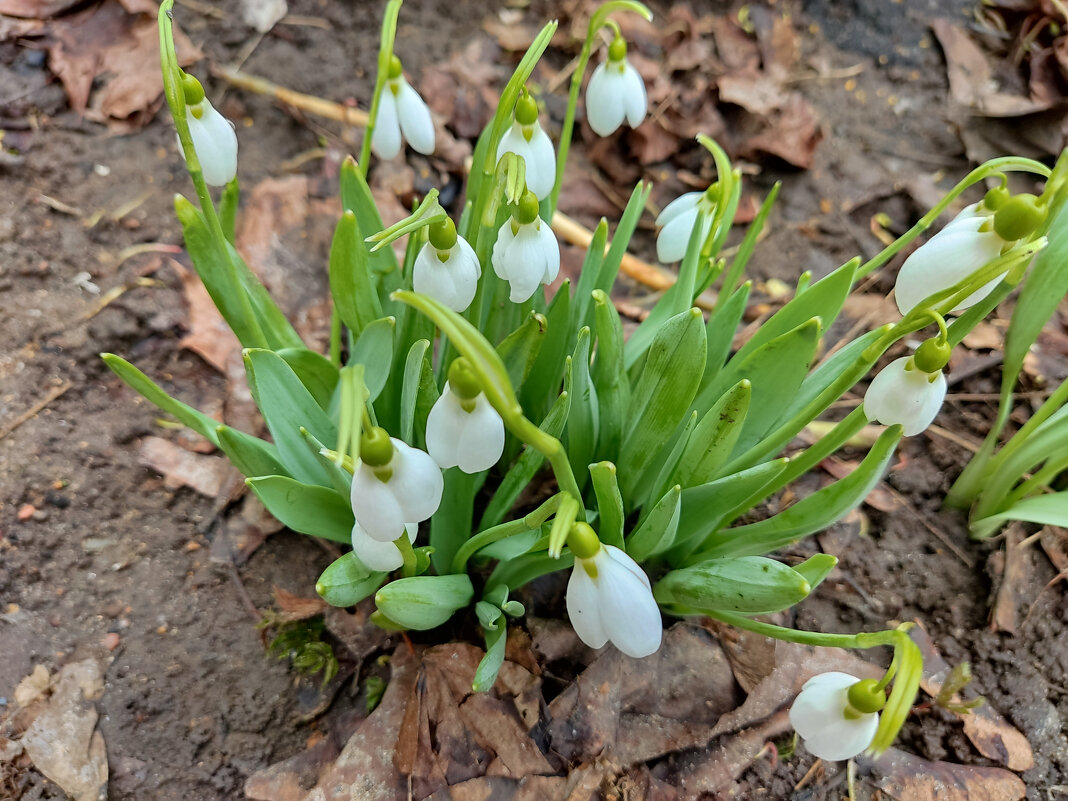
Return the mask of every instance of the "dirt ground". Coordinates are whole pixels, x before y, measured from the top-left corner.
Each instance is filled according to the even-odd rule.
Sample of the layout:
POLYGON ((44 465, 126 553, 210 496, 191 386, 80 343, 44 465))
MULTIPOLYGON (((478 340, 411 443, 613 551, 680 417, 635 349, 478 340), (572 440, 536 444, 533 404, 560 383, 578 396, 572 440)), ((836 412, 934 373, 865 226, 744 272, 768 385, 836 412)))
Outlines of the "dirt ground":
MULTIPOLYGON (((141 462, 143 438, 181 436, 103 366, 99 352, 122 354, 194 407, 222 409, 226 381, 199 357, 178 345, 190 325, 181 278, 158 250, 129 251, 137 245, 182 243, 170 202, 174 192, 191 192, 165 111, 136 133, 115 135, 71 110, 35 36, 0 42, 0 127, 19 158, 0 161, 0 624, 0 718, 19 680, 40 663, 51 669, 91 656, 106 665, 104 692, 95 703, 110 765, 109 799, 235 799, 251 774, 298 752, 356 702, 343 692, 331 714, 311 724, 294 722, 314 702, 286 663, 267 657, 256 620, 272 603, 272 585, 306 596, 331 555, 311 541, 285 531, 273 534, 246 559, 231 543, 238 513, 224 502, 170 484, 141 462)), ((751 262, 754 278, 792 281, 806 268, 818 277, 856 253, 871 255, 881 247, 869 223, 876 212, 887 212, 893 233, 904 231, 969 164, 949 104, 945 62, 929 26, 934 13, 964 23, 970 3, 806 2, 789 6, 802 47, 794 86, 815 111, 823 135, 806 170, 772 157, 753 159, 748 181, 759 198, 776 179, 784 182, 770 231, 751 262)), ((794 551, 807 554, 819 544, 840 556, 839 570, 795 614, 798 627, 838 631, 882 628, 890 621, 921 619, 948 663, 971 663, 974 689, 1026 736, 1034 751, 1034 767, 1022 773, 1029 799, 1054 799, 1068 792, 1068 612, 1062 583, 1042 590, 1057 572, 1040 549, 1021 556, 1017 633, 992 630, 988 621, 1004 543, 970 543, 961 513, 941 509, 941 499, 969 456, 961 445, 932 433, 905 441, 887 483, 895 499, 885 512, 867 505, 865 537, 833 532, 794 551)), ((252 50, 243 69, 302 92, 342 102, 370 96, 380 3, 291 0, 289 12, 324 24, 281 24, 252 50)), ((268 98, 229 89, 219 105, 238 124, 244 192, 318 146, 353 153, 358 136, 333 123, 285 111, 268 98)), ((411 75, 443 62, 480 33, 486 5, 472 0, 410 0, 403 9, 397 46, 411 75)), ((845 773, 830 765, 796 789, 814 760, 802 751, 776 765, 760 759, 737 780, 734 798, 843 798, 845 773)), ((230 64, 257 35, 240 21, 238 2, 225 1, 218 18, 178 6, 182 27, 211 63, 230 64)), ((912 716, 898 746, 928 759, 987 766, 950 715, 930 710, 912 716)), ((995 412, 996 365, 956 382, 940 424, 969 441, 981 440, 995 412)), ((313 226, 287 244, 298 254, 278 289, 292 312, 321 290, 327 228, 313 226)), ((653 198, 666 202, 683 172, 700 172, 699 158, 682 154, 644 170, 663 185, 653 198)), ((63 792, 32 769, 9 781, 15 799, 63 798, 63 792)), ((315 158, 288 169, 311 176, 313 198, 330 198, 337 188, 315 158)), ((568 13, 575 3, 544 0, 524 13, 527 21, 568 13)), ((719 2, 693 5, 699 14, 730 11, 719 2)), ((857 790, 864 799, 876 793, 861 771, 857 790)), ((561 208, 592 225, 587 208, 561 208)), ((571 56, 554 51, 550 60, 560 68, 571 56)), ((209 98, 223 97, 223 84, 212 83, 209 98)), ((549 103, 557 132, 562 107, 549 103)), ((633 286, 630 297, 640 302, 648 291, 633 286)), ((639 244, 652 242, 648 224, 639 244)))

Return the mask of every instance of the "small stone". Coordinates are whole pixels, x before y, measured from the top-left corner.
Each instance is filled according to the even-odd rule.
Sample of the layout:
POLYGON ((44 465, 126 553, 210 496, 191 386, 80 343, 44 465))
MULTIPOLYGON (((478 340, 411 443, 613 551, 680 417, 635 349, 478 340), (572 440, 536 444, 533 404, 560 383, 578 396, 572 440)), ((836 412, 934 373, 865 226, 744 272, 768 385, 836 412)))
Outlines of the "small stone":
POLYGON ((184 549, 188 552, 193 552, 199 550, 202 546, 197 542, 193 540, 187 542, 184 549))
POLYGON ((21 522, 29 521, 37 511, 36 507, 31 504, 25 504, 20 507, 17 513, 17 519, 21 522))
POLYGON ((120 642, 120 637, 118 633, 110 632, 104 636, 103 645, 111 652, 117 648, 120 642))

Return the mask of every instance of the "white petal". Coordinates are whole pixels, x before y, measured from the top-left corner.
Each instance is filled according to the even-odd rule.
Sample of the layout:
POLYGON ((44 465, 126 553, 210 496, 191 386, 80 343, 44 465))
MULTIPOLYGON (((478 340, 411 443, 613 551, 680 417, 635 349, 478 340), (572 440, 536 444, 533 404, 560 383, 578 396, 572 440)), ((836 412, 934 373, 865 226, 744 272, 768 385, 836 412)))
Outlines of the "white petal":
POLYGON ((413 269, 413 290, 428 295, 454 311, 462 312, 469 306, 475 295, 479 271, 477 259, 463 238, 458 238, 457 245, 452 248, 445 262, 440 261, 435 248, 428 243, 424 245, 417 257, 413 269))
POLYGON ((405 523, 417 523, 430 517, 438 510, 443 490, 443 478, 440 470, 432 458, 425 452, 411 447, 397 439, 391 438, 395 450, 392 464, 393 474, 389 484, 402 510, 405 523))
POLYGON ((534 224, 522 225, 504 254, 504 262, 502 266, 510 285, 510 300, 514 303, 521 303, 530 298, 541 283, 543 277, 551 266, 541 238, 538 233, 534 224))
POLYGON ((530 145, 522 134, 522 126, 515 120, 512 125, 502 137, 497 150, 498 163, 505 153, 512 152, 523 158, 529 175, 530 165, 532 158, 530 152, 530 145))
POLYGON ((456 466, 460 460, 459 455, 460 450, 458 432, 462 429, 466 415, 447 381, 443 392, 432 408, 427 419, 425 440, 429 454, 443 470, 456 466))
POLYGON ((659 610, 650 588, 648 578, 638 565, 620 549, 604 545, 594 560, 599 572, 595 583, 597 587, 601 623, 613 644, 623 653, 636 658, 648 656, 658 649, 662 640, 663 624, 659 610))
POLYGON ((360 464, 354 473, 350 498, 356 521, 369 537, 382 542, 391 542, 397 538, 404 529, 405 520, 402 509, 391 488, 392 480, 388 483, 380 481, 367 464, 360 464))
MULTIPOLYGON (((940 232, 909 256, 899 271, 895 286, 895 297, 901 313, 906 314, 932 294, 947 289, 981 268, 999 255, 1004 241, 993 232, 980 232, 972 228, 982 224, 983 218, 973 217, 963 221, 951 230, 940 232)), ((954 311, 962 311, 986 297, 1002 280, 998 278, 982 287, 962 302, 954 311)))
POLYGON ((352 547, 357 558, 368 568, 375 571, 389 572, 400 568, 403 564, 403 558, 399 550, 393 542, 382 542, 367 535, 357 521, 352 528, 352 547))
POLYGON ((685 255, 689 239, 698 219, 698 210, 695 204, 692 209, 684 210, 674 215, 664 226, 657 237, 657 257, 660 262, 665 263, 680 261, 685 255))
POLYGON ((460 411, 466 417, 462 421, 458 452, 459 456, 458 465, 463 472, 473 474, 489 469, 499 461, 503 453, 505 438, 505 432, 503 420, 489 402, 484 394, 480 394, 475 400, 475 409, 469 413, 460 411))
POLYGON ((626 87, 623 78, 616 69, 609 69, 606 61, 597 66, 592 75, 587 86, 586 99, 586 116, 591 128, 600 136, 605 137, 613 133, 622 124, 625 112, 624 93, 626 87))
POLYGON ((655 220, 655 226, 665 226, 675 218, 681 214, 686 213, 693 215, 696 211, 697 205, 703 193, 695 191, 683 194, 665 206, 655 220))
POLYGON ((903 357, 890 363, 873 379, 864 397, 865 413, 869 421, 876 421, 885 425, 902 424, 905 436, 912 436, 920 433, 928 427, 937 415, 945 398, 947 385, 944 375, 940 371, 933 382, 929 380, 929 374, 919 369, 905 370, 909 357, 903 357))
POLYGON ((458 235, 456 246, 459 250, 458 257, 462 257, 468 263, 468 269, 472 270, 476 279, 482 276, 481 265, 473 248, 464 237, 458 235))
POLYGON ((807 682, 791 707, 789 717, 791 724, 805 741, 806 748, 817 757, 832 761, 852 758, 867 748, 870 744, 878 725, 878 713, 865 714, 856 719, 845 719, 844 713, 848 700, 848 689, 859 680, 848 674, 833 672, 818 675, 807 682))
POLYGON ((396 98, 387 83, 380 96, 380 102, 372 138, 371 149, 375 155, 384 160, 390 160, 396 157, 401 150, 402 140, 396 98))
POLYGON ((631 128, 637 128, 643 121, 646 114, 648 105, 645 84, 637 70, 628 62, 624 62, 623 82, 624 80, 623 103, 627 121, 631 128))
POLYGON ((547 285, 553 282, 559 274, 560 262, 560 250, 558 241, 550 226, 539 218, 534 224, 539 238, 540 245, 545 261, 545 270, 540 282, 547 285))
POLYGON ((435 145, 435 131, 430 111, 427 105, 415 90, 401 76, 396 100, 400 129, 405 139, 414 150, 425 155, 433 153, 435 145))
POLYGON ((235 177, 237 168, 237 138, 233 127, 227 119, 211 106, 206 99, 201 101, 202 113, 199 119, 189 112, 188 119, 191 139, 206 183, 213 186, 222 186, 228 183, 235 177))
POLYGON ((576 633, 582 642, 592 648, 601 648, 607 643, 608 637, 601 623, 597 588, 594 582, 586 573, 585 569, 577 562, 569 579, 566 597, 566 604, 569 618, 576 633))
POLYGON ((512 229, 512 221, 510 217, 500 228, 491 255, 491 264, 496 275, 503 280, 508 280, 506 253, 515 236, 512 229))
POLYGON ((556 161, 554 147, 551 140, 539 123, 535 121, 533 134, 530 140, 530 157, 527 161, 526 168, 526 181, 528 189, 534 193, 539 201, 549 196, 555 184, 556 161))

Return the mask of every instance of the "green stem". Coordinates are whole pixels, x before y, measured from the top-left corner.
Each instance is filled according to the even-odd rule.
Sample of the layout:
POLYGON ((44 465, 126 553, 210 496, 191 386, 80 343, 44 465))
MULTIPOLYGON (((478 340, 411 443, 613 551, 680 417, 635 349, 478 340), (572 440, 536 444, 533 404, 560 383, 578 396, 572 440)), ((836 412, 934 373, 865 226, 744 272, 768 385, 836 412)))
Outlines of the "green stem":
POLYGON ((383 19, 375 85, 362 144, 358 166, 363 177, 367 177, 373 131, 377 120, 381 95, 387 82, 392 58, 398 18, 402 0, 389 0, 383 19))
POLYGON ((839 634, 803 631, 783 627, 757 620, 735 613, 719 611, 702 611, 703 615, 720 621, 729 625, 774 639, 800 644, 823 647, 855 648, 866 649, 879 646, 895 646, 906 634, 898 630, 888 630, 876 632, 862 632, 855 634, 839 634))
POLYGON ((458 574, 465 573, 467 562, 478 551, 491 544, 507 538, 539 528, 559 507, 564 494, 558 492, 536 509, 519 519, 506 522, 485 530, 468 539, 457 552, 452 563, 452 572, 458 574))
POLYGON ((415 576, 415 571, 417 562, 413 547, 405 531, 394 542, 394 543, 402 555, 403 561, 401 576, 405 578, 409 578, 415 576))
POLYGON ((520 415, 506 422, 518 438, 536 449, 548 460, 556 478, 560 490, 570 494, 581 504, 582 494, 571 467, 567 453, 560 440, 544 432, 525 417, 520 415))
POLYGON ((341 337, 342 329, 341 320, 335 305, 332 309, 330 336, 329 346, 330 360, 333 365, 340 368, 341 364, 341 337))

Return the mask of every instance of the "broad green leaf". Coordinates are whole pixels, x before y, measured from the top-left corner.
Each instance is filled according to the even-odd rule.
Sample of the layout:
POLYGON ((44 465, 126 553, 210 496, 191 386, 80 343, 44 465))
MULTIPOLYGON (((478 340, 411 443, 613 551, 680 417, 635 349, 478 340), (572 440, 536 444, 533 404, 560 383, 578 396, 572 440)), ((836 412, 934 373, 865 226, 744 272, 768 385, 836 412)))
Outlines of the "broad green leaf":
POLYGON ((418 398, 422 392, 427 390, 422 379, 427 376, 436 401, 437 390, 432 371, 426 359, 426 355, 431 343, 423 338, 413 343, 407 355, 404 370, 400 401, 400 428, 397 436, 408 444, 413 444, 413 426, 415 421, 418 398))
MULTIPOLYGON (((346 212, 352 212, 355 216, 358 230, 365 236, 371 235, 383 230, 384 226, 370 190, 354 158, 350 156, 342 163, 340 171, 340 192, 342 204, 346 212)), ((398 267, 395 254, 389 246, 368 255, 370 265, 374 272, 382 274, 397 271, 398 267)), ((370 319, 376 319, 382 316, 381 311, 370 319)))
POLYGON ((638 527, 631 533, 626 542, 626 553, 639 563, 650 557, 668 550, 673 544, 679 527, 681 488, 677 485, 668 491, 656 504, 638 527))
POLYGON ((601 542, 623 548, 624 508, 616 477, 616 467, 612 462, 603 461, 588 466, 598 507, 598 534, 601 542))
POLYGON ((665 575, 654 587, 654 596, 659 604, 676 605, 686 611, 728 611, 747 615, 768 614, 786 609, 805 599, 811 590, 810 584, 803 575, 778 561, 758 556, 708 559, 690 567, 674 570, 665 575))
POLYGON ((355 343, 348 361, 349 365, 364 364, 364 382, 371 402, 377 399, 383 388, 389 375, 393 352, 393 333, 395 322, 394 317, 386 317, 372 321, 366 326, 355 343))
POLYGON ((577 336, 577 332, 584 326, 591 325, 590 305, 593 291, 597 288, 600 274, 604 260, 608 229, 607 221, 602 217, 595 229, 580 271, 571 310, 570 335, 572 339, 577 336))
POLYGON ((617 459, 627 421, 627 409, 629 405, 631 388, 623 366, 623 334, 621 321, 613 303, 604 292, 597 290, 593 293, 597 339, 597 347, 592 368, 592 375, 598 401, 599 412, 598 416, 599 428, 596 455, 601 460, 613 461, 617 459))
POLYGON ((284 476, 262 476, 247 479, 246 482, 272 515, 289 528, 300 533, 316 536, 342 543, 351 543, 354 518, 349 500, 333 489, 303 483, 284 476))
POLYGON ((302 426, 300 432, 308 448, 316 457, 331 479, 334 490, 345 498, 350 498, 353 475, 338 464, 326 451, 325 445, 318 440, 302 426))
POLYGON ((435 628, 445 622, 458 610, 468 605, 474 598, 474 590, 468 575, 447 575, 443 576, 421 576, 399 579, 389 583, 375 593, 376 608, 391 620, 408 629, 423 630, 435 628))
POLYGON ((711 394, 713 390, 712 385, 724 366, 740 322, 744 313, 751 288, 751 282, 746 282, 731 294, 729 298, 710 314, 706 327, 706 364, 695 406, 700 411, 706 410, 718 397, 711 394))
POLYGON ((502 584, 512 589, 520 587, 541 576, 558 571, 570 569, 573 565, 573 557, 567 550, 558 558, 554 558, 542 551, 523 555, 506 562, 502 562, 494 569, 486 583, 487 590, 502 584))
POLYGON ((318 404, 286 362, 274 352, 260 349, 247 349, 244 355, 250 390, 266 422, 287 471, 296 479, 306 483, 330 486, 332 482, 316 457, 308 450, 299 429, 303 426, 314 436, 329 447, 337 446, 337 431, 335 425, 318 404))
POLYGON ((277 350, 278 355, 287 363, 319 405, 323 410, 329 410, 339 378, 338 368, 322 355, 306 348, 302 347, 277 350))
POLYGON ((705 337, 701 312, 697 309, 690 309, 673 317, 662 325, 652 343, 631 398, 627 415, 628 429, 625 433, 618 465, 620 469, 620 482, 625 500, 630 501, 631 492, 645 469, 683 417, 696 393, 705 360, 705 337))
POLYGON ((483 627, 486 644, 486 651, 476 670, 471 689, 476 692, 485 692, 491 689, 503 664, 506 651, 507 626, 503 623, 494 628, 483 627))
POLYGON ((568 458, 581 491, 585 485, 587 477, 586 469, 593 458, 597 442, 599 409, 596 393, 590 374, 590 348, 591 344, 590 329, 584 326, 580 331, 572 361, 572 385, 571 406, 566 425, 568 458))
POLYGON ((900 426, 893 426, 884 431, 860 465, 849 475, 806 497, 777 515, 762 521, 717 532, 705 540, 702 550, 692 561, 715 557, 758 555, 771 552, 825 528, 859 505, 880 480, 902 435, 900 426))
POLYGON ((684 489, 707 483, 715 478, 720 468, 725 464, 741 433, 749 409, 751 394, 751 384, 747 379, 743 379, 723 394, 705 414, 699 423, 680 459, 675 477, 684 489))
POLYGON ((682 455, 689 445, 697 425, 697 413, 692 411, 681 427, 673 442, 670 438, 664 444, 656 458, 652 461, 636 488, 635 503, 644 507, 660 498, 673 486, 679 483, 675 477, 682 455))
POLYGON ((444 471, 444 488, 440 505, 431 519, 429 543, 434 549, 431 559, 436 571, 441 574, 450 572, 453 558, 460 547, 472 534, 473 508, 475 496, 485 480, 485 472, 473 475, 462 472, 457 466, 444 471))
POLYGON ((353 606, 371 595, 380 587, 387 577, 387 573, 370 571, 352 552, 348 552, 329 565, 320 576, 315 587, 317 594, 332 606, 343 607, 353 606))
POLYGON ((1005 511, 974 521, 969 525, 975 537, 986 537, 997 531, 1008 520, 1016 520, 1049 526, 1068 527, 1068 491, 1038 495, 1022 499, 1005 511))
POLYGON ((538 312, 532 311, 527 316, 524 322, 497 346, 497 351, 506 368, 513 386, 520 392, 534 364, 545 337, 547 326, 546 318, 538 312))
POLYGON ((329 281, 336 312, 356 337, 369 325, 383 316, 375 279, 371 270, 368 247, 364 241, 356 215, 351 211, 346 211, 338 222, 332 242, 329 260, 329 281))
POLYGON ((561 285, 552 300, 545 315, 546 327, 543 343, 521 393, 522 404, 528 416, 534 421, 545 414, 556 398, 565 367, 565 358, 568 348, 570 298, 570 284, 566 279, 561 285))
POLYGON ((237 469, 246 477, 252 477, 266 475, 288 475, 288 471, 282 464, 276 447, 271 443, 227 426, 218 426, 216 430, 218 446, 237 469))
POLYGON ((548 530, 535 529, 531 531, 525 531, 490 544, 476 552, 476 557, 482 560, 487 559, 506 561, 528 553, 540 539, 548 534, 548 530))

